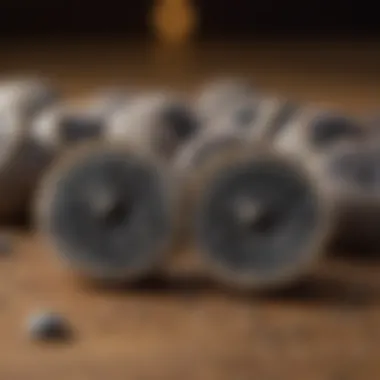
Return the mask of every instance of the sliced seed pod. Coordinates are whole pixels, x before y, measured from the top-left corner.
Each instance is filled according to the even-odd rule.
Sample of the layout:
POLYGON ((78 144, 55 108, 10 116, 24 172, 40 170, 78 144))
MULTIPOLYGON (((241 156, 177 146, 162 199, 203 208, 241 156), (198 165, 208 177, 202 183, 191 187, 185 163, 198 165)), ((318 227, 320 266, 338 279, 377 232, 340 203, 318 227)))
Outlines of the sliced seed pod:
POLYGON ((246 97, 246 98, 224 110, 224 112, 220 112, 220 116, 213 119, 204 127, 206 131, 212 133, 218 133, 226 131, 230 131, 241 135, 249 140, 260 139, 268 139, 271 141, 277 134, 281 132, 283 127, 289 123, 300 111, 300 107, 293 102, 276 97, 246 97))
POLYGON ((380 146, 377 140, 358 143, 347 142, 338 146, 327 155, 319 164, 320 175, 323 180, 328 195, 335 206, 336 220, 336 226, 333 237, 333 245, 351 250, 355 249, 378 249, 380 245, 380 238, 377 227, 380 223, 380 146))
POLYGON ((208 122, 219 116, 220 112, 235 104, 238 104, 243 101, 248 97, 248 98, 257 96, 257 91, 249 80, 241 78, 225 78, 213 81, 205 85, 200 91, 195 100, 195 110, 202 121, 208 122))
POLYGON ((304 157, 316 157, 332 148, 342 141, 353 141, 365 138, 366 132, 360 122, 353 118, 349 117, 330 111, 324 111, 313 108, 305 108, 298 116, 290 121, 277 136, 274 141, 275 146, 286 151, 294 152, 304 157))
POLYGON ((192 214, 194 249, 199 252, 205 268, 212 277, 221 282, 248 290, 266 290, 291 284, 307 274, 322 255, 331 229, 331 217, 330 206, 319 183, 312 172, 291 156, 276 151, 263 144, 246 144, 240 139, 240 144, 232 143, 219 149, 218 154, 209 155, 188 178, 188 190, 193 195, 192 214))
POLYGON ((176 96, 162 93, 155 93, 135 98, 130 104, 128 108, 117 113, 110 120, 106 130, 106 138, 111 141, 129 141, 139 149, 149 150, 161 157, 171 158, 181 146, 194 136, 199 130, 200 124, 194 113, 188 104, 183 100, 176 96))
POLYGON ((17 217, 24 211, 32 191, 43 170, 51 159, 50 151, 44 146, 43 142, 35 138, 31 126, 33 120, 44 109, 49 107, 58 100, 58 93, 49 85, 37 80, 3 82, 4 86, 0 88, 0 113, 1 125, 0 132, 1 136, 0 159, 0 221, 8 222, 17 217))
POLYGON ((176 186, 170 168, 158 158, 144 153, 140 150, 123 145, 91 142, 86 144, 81 144, 67 151, 49 171, 43 180, 36 199, 36 224, 39 230, 48 240, 57 253, 74 270, 93 280, 116 281, 134 281, 150 273, 164 260, 171 249, 176 223, 176 186))

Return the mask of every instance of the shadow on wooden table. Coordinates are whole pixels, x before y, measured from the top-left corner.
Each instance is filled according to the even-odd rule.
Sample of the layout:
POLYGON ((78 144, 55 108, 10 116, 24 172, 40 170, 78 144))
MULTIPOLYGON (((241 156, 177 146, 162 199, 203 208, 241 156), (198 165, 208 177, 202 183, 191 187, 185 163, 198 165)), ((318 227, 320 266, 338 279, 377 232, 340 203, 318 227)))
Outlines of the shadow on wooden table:
MULTIPOLYGON (((297 282, 297 283, 282 289, 263 292, 243 291, 222 286, 196 274, 186 275, 156 276, 145 279, 134 285, 106 285, 80 280, 81 284, 90 291, 95 291, 105 294, 114 293, 122 295, 138 294, 136 295, 161 298, 163 297, 174 298, 178 297, 185 298, 194 298, 204 295, 211 295, 225 297, 243 302, 251 302, 292 304, 351 308, 356 309, 363 309, 380 305, 380 285, 374 270, 371 275, 363 268, 344 265, 337 261, 333 269, 327 273, 322 270, 297 282)), ((327 263, 327 268, 331 265, 327 263)))

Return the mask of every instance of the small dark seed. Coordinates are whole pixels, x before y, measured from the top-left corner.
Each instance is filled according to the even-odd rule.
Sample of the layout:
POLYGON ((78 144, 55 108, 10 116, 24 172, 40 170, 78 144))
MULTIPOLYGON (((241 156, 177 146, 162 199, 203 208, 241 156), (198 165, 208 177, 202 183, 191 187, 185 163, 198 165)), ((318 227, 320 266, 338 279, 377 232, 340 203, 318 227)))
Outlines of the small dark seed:
POLYGON ((72 337, 72 330, 67 320, 58 314, 50 312, 42 312, 37 314, 32 315, 28 320, 28 332, 32 339, 37 340, 43 340, 48 341, 55 340, 66 340, 72 337))

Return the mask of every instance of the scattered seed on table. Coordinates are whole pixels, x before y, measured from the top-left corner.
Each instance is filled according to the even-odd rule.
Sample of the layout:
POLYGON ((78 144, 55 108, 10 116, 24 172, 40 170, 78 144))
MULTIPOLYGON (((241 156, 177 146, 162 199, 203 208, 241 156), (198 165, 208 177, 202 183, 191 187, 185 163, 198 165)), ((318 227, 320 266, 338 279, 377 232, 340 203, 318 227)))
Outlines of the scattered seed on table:
POLYGON ((65 340, 69 339, 72 335, 72 330, 68 321, 64 317, 59 314, 52 312, 46 311, 48 312, 40 312, 32 315, 28 318, 27 325, 28 332, 32 339, 36 340, 55 341, 61 340, 65 340))

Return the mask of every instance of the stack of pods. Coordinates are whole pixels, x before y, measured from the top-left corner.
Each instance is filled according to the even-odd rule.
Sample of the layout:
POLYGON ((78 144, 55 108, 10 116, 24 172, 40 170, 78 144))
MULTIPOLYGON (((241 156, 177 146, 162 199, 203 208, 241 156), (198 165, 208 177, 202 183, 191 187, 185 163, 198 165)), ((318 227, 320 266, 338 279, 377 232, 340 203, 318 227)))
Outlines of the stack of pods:
POLYGON ((197 256, 204 274, 218 283, 245 290, 265 290, 291 285, 313 271, 333 241, 354 241, 376 244, 375 226, 380 218, 380 171, 377 167, 377 150, 375 129, 365 128, 364 122, 332 110, 299 104, 281 97, 262 94, 248 80, 232 78, 213 81, 191 95, 170 91, 140 91, 121 88, 103 91, 80 101, 65 101, 49 83, 38 79, 10 80, 0 84, 0 108, 3 134, 0 161, 0 217, 5 223, 26 210, 31 210, 36 228, 63 262, 80 275, 99 281, 133 282, 162 270, 174 256, 185 252, 197 256), (179 241, 188 247, 179 247, 179 241))

